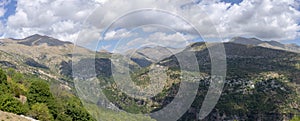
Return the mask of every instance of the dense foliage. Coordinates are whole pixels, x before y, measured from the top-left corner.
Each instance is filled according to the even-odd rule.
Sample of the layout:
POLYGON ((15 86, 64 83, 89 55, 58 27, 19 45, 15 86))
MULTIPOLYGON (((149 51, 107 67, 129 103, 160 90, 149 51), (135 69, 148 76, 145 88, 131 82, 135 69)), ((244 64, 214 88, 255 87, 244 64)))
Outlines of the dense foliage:
POLYGON ((12 69, 8 69, 6 75, 6 72, 0 69, 0 110, 17 114, 29 116, 37 119, 43 121, 93 121, 95 120, 85 109, 78 98, 70 92, 64 92, 69 95, 64 96, 57 94, 55 95, 51 92, 50 87, 47 81, 38 78, 33 76, 23 74, 16 72, 12 69))

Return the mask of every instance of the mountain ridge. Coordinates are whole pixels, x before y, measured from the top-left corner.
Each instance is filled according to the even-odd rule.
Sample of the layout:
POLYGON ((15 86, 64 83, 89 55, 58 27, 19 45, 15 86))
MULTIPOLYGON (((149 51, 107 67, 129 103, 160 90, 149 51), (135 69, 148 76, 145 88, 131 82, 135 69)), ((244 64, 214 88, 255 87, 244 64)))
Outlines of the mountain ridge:
POLYGON ((47 44, 49 46, 62 46, 66 44, 74 44, 71 42, 59 40, 55 38, 43 35, 35 34, 30 36, 29 36, 22 39, 13 39, 12 37, 12 40, 17 41, 17 43, 29 46, 39 45, 43 44, 47 44))
MULTIPOLYGON (((210 54, 207 46, 214 47, 204 42, 195 42, 178 52, 171 54, 169 50, 163 53, 167 48, 161 47, 158 50, 157 47, 149 47, 138 49, 130 53, 138 54, 136 56, 126 55, 104 51, 95 53, 85 48, 79 48, 80 54, 73 55, 73 44, 59 44, 51 46, 47 42, 42 44, 35 44, 41 36, 36 35, 20 41, 29 41, 27 45, 22 43, 18 40, 7 39, 1 40, 0 55, 0 65, 7 68, 14 67, 19 70, 41 76, 43 78, 48 78, 58 80, 67 86, 73 87, 72 76, 72 68, 80 72, 79 75, 85 77, 84 80, 94 76, 89 73, 88 66, 95 63, 96 76, 100 80, 93 82, 93 80, 86 81, 91 92, 97 92, 98 84, 104 87, 104 93, 108 96, 110 101, 120 108, 130 112, 142 113, 157 110, 169 104, 177 93, 181 78, 180 73, 180 66, 175 55, 185 54, 185 52, 194 52, 202 75, 208 76, 201 80, 198 96, 192 106, 187 113, 182 116, 181 120, 192 120, 193 117, 197 117, 201 102, 205 95, 206 90, 209 84, 209 77, 211 66, 210 54), (114 86, 114 81, 112 77, 112 64, 111 58, 114 54, 118 57, 125 57, 124 61, 129 63, 129 69, 133 82, 143 86, 147 85, 150 80, 148 74, 152 68, 167 69, 167 82, 162 93, 148 100, 138 100, 125 95, 114 86), (161 52, 161 55, 151 55, 161 52), (143 63, 146 59, 150 63, 143 63)), ((240 43, 236 42, 224 42, 228 72, 227 73, 226 82, 220 102, 205 120, 257 120, 261 119, 268 120, 272 120, 283 119, 285 115, 290 119, 289 114, 298 115, 292 111, 299 111, 299 99, 300 61, 300 54, 295 52, 288 51, 280 48, 282 44, 275 41, 265 42, 255 38, 241 38, 235 38, 242 41, 240 43), (269 115, 273 110, 274 114, 269 115), (283 107, 288 110, 280 109, 283 107), (251 43, 247 44, 247 40, 251 43), (244 99, 248 101, 240 101, 244 99), (291 102, 284 102, 287 100, 291 102)), ((86 95, 88 101, 96 102, 98 105, 102 104, 97 95, 92 93, 87 93, 91 95, 86 95)), ((53 41, 47 37, 43 37, 48 41, 53 41)), ((188 63, 189 59, 182 59, 188 63)))
POLYGON ((265 41, 255 38, 236 37, 233 37, 229 42, 245 45, 259 46, 268 48, 284 50, 294 52, 300 53, 300 46, 296 44, 292 43, 293 44, 283 44, 277 41, 272 40, 270 41, 265 41))

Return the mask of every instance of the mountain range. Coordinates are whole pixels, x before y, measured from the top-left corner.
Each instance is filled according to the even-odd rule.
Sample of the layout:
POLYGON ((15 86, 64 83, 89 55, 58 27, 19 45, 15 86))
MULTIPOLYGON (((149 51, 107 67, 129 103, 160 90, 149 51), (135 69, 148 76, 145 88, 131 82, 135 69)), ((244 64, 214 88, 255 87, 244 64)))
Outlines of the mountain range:
POLYGON ((235 37, 233 38, 228 42, 230 42, 240 44, 246 45, 259 46, 269 48, 283 50, 294 52, 298 52, 299 54, 300 50, 300 46, 299 46, 295 44, 283 44, 277 41, 271 40, 273 41, 263 41, 256 38, 249 38, 239 37, 235 37))
MULTIPOLYGON (((84 69, 90 63, 95 62, 95 70, 100 82, 94 82, 89 86, 91 92, 98 92, 93 88, 97 88, 97 83, 103 84, 104 93, 113 104, 120 109, 133 113, 146 113, 153 112, 162 108, 169 104, 177 93, 180 82, 180 66, 176 57, 188 52, 194 52, 197 59, 201 74, 205 75, 200 81, 199 89, 195 100, 190 108, 179 120, 196 120, 201 106, 208 88, 209 82, 211 65, 211 61, 207 47, 207 43, 203 42, 197 42, 191 44, 185 48, 170 48, 157 46, 155 47, 146 47, 128 51, 123 54, 111 53, 106 51, 94 52, 88 49, 81 47, 76 47, 80 54, 78 55, 73 55, 74 45, 70 42, 63 41, 50 37, 36 34, 22 39, 15 39, 9 38, 0 40, 0 64, 3 69, 13 68, 21 72, 36 75, 41 78, 47 80, 54 80, 71 90, 74 90, 74 84, 72 74, 72 68, 84 69), (168 76, 163 91, 152 98, 147 100, 133 98, 129 96, 117 89, 112 79, 112 67, 114 66, 111 59, 115 55, 125 57, 130 69, 130 75, 136 84, 142 87, 146 87, 151 82, 148 75, 153 65, 167 70, 168 76)), ((223 43, 226 51, 227 71, 226 83, 221 97, 219 102, 213 110, 204 120, 279 120, 290 119, 294 116, 299 115, 300 109, 300 92, 299 87, 300 81, 300 46, 293 44, 285 44, 275 41, 264 41, 254 38, 234 37, 228 42, 223 43)), ((92 102, 100 105, 104 102, 99 102, 97 96, 100 96, 96 94, 94 95, 86 95, 88 102, 92 102)), ((86 70, 81 70, 82 74, 85 75, 86 70)))

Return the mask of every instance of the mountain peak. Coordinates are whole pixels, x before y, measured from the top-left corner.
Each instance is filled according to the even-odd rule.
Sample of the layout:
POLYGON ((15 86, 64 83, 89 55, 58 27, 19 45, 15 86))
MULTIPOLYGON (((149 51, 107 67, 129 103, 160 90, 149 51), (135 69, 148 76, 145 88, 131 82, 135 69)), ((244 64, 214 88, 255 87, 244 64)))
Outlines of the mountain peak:
POLYGON ((238 37, 234 37, 229 41, 231 42, 239 44, 248 45, 258 45, 263 43, 265 42, 256 38, 252 38, 238 37))
POLYGON ((283 44, 277 41, 272 40, 270 41, 263 41, 256 38, 251 38, 237 37, 233 37, 229 42, 238 44, 247 45, 251 45, 264 47, 268 48, 277 49, 288 51, 295 52, 300 52, 300 47, 296 45, 297 46, 287 45, 283 44))
POLYGON ((31 37, 44 37, 44 36, 39 34, 35 34, 30 36, 29 36, 26 38, 31 37))
POLYGON ((18 40, 18 44, 21 44, 29 46, 39 45, 46 44, 49 46, 62 46, 66 44, 73 44, 70 42, 62 41, 48 36, 44 36, 39 34, 36 34, 29 36, 23 39, 18 40))

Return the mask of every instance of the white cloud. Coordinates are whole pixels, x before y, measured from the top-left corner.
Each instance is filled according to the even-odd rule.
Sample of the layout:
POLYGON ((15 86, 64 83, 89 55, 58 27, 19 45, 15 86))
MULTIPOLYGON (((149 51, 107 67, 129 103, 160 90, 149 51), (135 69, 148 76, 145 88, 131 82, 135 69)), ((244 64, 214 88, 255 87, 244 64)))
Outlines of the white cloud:
POLYGON ((6 11, 7 10, 2 7, 0 7, 0 17, 4 16, 4 15, 6 11))
MULTIPOLYGON (((145 12, 134 16, 130 19, 124 19, 116 23, 128 31, 136 27, 145 23, 158 23, 167 25, 173 28, 179 32, 189 32, 195 34, 191 29, 192 27, 185 22, 181 21, 181 17, 192 23, 200 32, 202 36, 214 38, 220 35, 226 38, 237 36, 255 36, 263 39, 286 40, 298 38, 300 28, 298 24, 300 20, 300 12, 295 9, 299 7, 299 2, 292 0, 245 0, 238 4, 223 3, 218 0, 203 0, 200 3, 196 4, 191 1, 173 0, 99 0, 68 0, 64 1, 60 0, 36 0, 32 1, 24 0, 18 0, 16 14, 9 17, 6 25, 4 29, 5 36, 19 38, 25 37, 35 33, 46 34, 62 40, 71 41, 75 41, 87 17, 95 10, 95 11, 86 22, 90 25, 96 27, 99 34, 103 31, 98 30, 103 30, 115 20, 119 17, 133 10, 145 8, 153 8, 162 9, 180 16, 175 16, 164 13, 157 13, 145 12)), ((115 37, 125 37, 129 35, 126 31, 120 32, 114 31, 109 31, 106 36, 106 39, 112 39, 115 37)), ((157 39, 162 39, 171 38, 176 39, 179 35, 165 35, 161 33, 161 35, 156 34, 157 39)), ((148 31, 153 31, 149 27, 148 31)), ((86 38, 94 38, 90 36, 86 38)), ((1 8, 0 13, 1 16, 1 8)))
POLYGON ((17 3, 16 13, 8 18, 7 23, 4 34, 7 37, 19 38, 23 38, 30 35, 35 33, 48 35, 66 41, 75 41, 81 28, 83 22, 88 16, 99 4, 98 2, 90 0, 91 1, 81 0, 68 0, 64 1, 60 0, 36 0, 32 1, 24 0, 18 0, 17 3))
POLYGON ((113 46, 109 45, 104 45, 102 46, 101 46, 99 50, 101 51, 108 50, 113 46))
MULTIPOLYGON (((218 0, 213 1, 209 0, 205 0, 196 5, 191 2, 184 2, 176 0, 174 1, 165 0, 157 1, 147 0, 142 3, 138 1, 124 2, 126 1, 115 1, 113 0, 105 3, 103 7, 98 9, 99 12, 94 16, 100 17, 98 19, 92 18, 97 21, 97 27, 103 28, 117 18, 129 12, 129 11, 139 9, 144 7, 149 8, 156 8, 163 9, 183 17, 194 25, 204 37, 218 37, 220 35, 224 37, 243 36, 255 36, 264 39, 287 40, 296 38, 300 29, 298 24, 300 16, 300 12, 293 7, 297 3, 293 0, 276 1, 266 0, 245 0, 238 4, 233 4, 221 2, 218 0)), ((163 23, 180 31, 187 31, 192 28, 186 22, 181 22, 177 17, 171 16, 162 16, 158 14, 153 14, 145 12, 143 14, 132 16, 132 19, 119 22, 121 26, 130 27, 140 26, 143 23, 149 23, 146 21, 152 21, 152 23, 163 23)))
POLYGON ((73 32, 75 30, 76 24, 72 21, 70 20, 66 20, 68 21, 61 21, 56 23, 51 26, 53 30, 54 33, 69 32, 73 32))
POLYGON ((300 28, 297 24, 300 19, 300 12, 289 6, 295 2, 292 0, 275 1, 265 0, 261 1, 255 0, 249 1, 244 1, 239 5, 233 6, 225 13, 228 19, 226 23, 229 24, 224 28, 228 28, 224 31, 222 31, 225 35, 242 34, 250 35, 255 36, 262 38, 269 39, 276 39, 283 40, 296 38, 297 32, 300 28), (226 30, 231 30, 231 32, 226 33, 226 30))
POLYGON ((177 32, 173 34, 168 34, 160 32, 157 32, 149 36, 149 41, 154 42, 156 42, 165 46, 177 44, 175 45, 180 46, 186 46, 187 42, 187 40, 192 39, 192 37, 191 36, 187 36, 182 34, 178 32, 177 32))
POLYGON ((8 19, 8 22, 7 23, 9 27, 19 29, 17 28, 23 27, 27 27, 28 25, 28 20, 29 22, 28 18, 27 13, 26 13, 21 9, 22 10, 18 10, 14 16, 10 16, 8 19))
POLYGON ((132 37, 136 35, 137 35, 137 33, 129 31, 128 31, 125 29, 120 29, 118 30, 108 31, 105 35, 104 40, 114 40, 127 38, 132 37))
MULTIPOLYGON (((77 33, 79 34, 77 35, 81 37, 77 39, 75 38, 73 38, 77 40, 75 41, 77 45, 80 45, 84 47, 89 47, 91 43, 89 42, 97 42, 100 38, 101 36, 100 32, 103 31, 95 28, 87 28, 89 29, 84 29, 79 32, 81 33, 77 33)), ((92 43, 94 48, 92 49, 94 49, 98 46, 94 43, 92 43)))
POLYGON ((131 47, 138 46, 144 46, 148 45, 157 46, 170 47, 179 48, 183 48, 190 43, 188 41, 195 38, 194 36, 181 34, 182 33, 176 32, 171 34, 167 34, 163 32, 156 32, 152 34, 151 34, 146 37, 139 37, 129 41, 125 46, 131 47))

